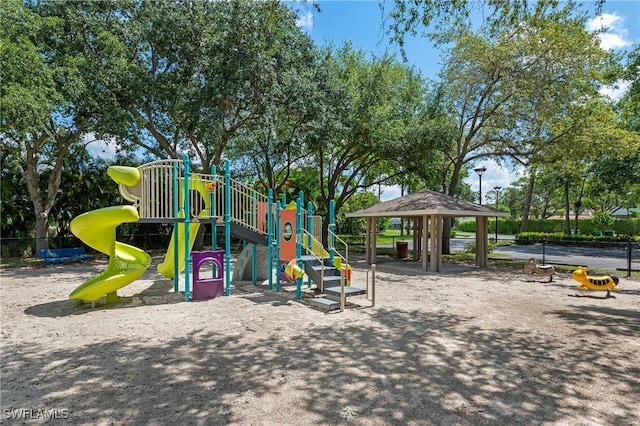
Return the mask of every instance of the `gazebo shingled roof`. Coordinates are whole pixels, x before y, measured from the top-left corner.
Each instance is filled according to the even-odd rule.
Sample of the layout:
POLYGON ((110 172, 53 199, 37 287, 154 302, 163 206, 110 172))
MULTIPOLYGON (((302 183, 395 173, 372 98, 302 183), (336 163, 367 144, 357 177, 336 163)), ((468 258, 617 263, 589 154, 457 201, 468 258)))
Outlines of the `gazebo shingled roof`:
POLYGON ((484 216, 491 217, 499 216, 504 217, 510 216, 509 214, 490 207, 481 205, 430 190, 423 190, 401 197, 379 203, 370 207, 346 214, 347 217, 400 217, 430 215, 436 215, 462 217, 484 216))

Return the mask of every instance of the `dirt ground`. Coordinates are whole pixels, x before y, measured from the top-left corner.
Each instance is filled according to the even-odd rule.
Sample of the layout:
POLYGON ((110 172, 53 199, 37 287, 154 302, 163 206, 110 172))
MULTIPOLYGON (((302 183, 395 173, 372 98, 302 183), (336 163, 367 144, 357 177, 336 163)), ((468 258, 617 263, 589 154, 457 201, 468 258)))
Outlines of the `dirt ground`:
MULTIPOLYGON (((102 271, 107 263, 102 261, 46 267, 0 270, 2 334, 1 399, 2 424, 39 423, 52 416, 54 423, 97 425, 145 424, 260 425, 474 425, 483 424, 640 425, 640 282, 622 277, 616 297, 606 298, 603 292, 580 292, 567 272, 555 277, 552 283, 505 266, 466 270, 437 275, 419 272, 415 263, 378 263, 374 308, 364 295, 353 300, 363 307, 326 314, 295 300, 291 287, 279 293, 248 283, 234 283, 232 296, 186 303, 155 270, 158 257, 142 279, 120 291, 120 304, 92 306, 68 300, 68 294, 78 285, 102 271)), ((353 286, 362 286, 370 276, 363 263, 356 263, 353 286)))

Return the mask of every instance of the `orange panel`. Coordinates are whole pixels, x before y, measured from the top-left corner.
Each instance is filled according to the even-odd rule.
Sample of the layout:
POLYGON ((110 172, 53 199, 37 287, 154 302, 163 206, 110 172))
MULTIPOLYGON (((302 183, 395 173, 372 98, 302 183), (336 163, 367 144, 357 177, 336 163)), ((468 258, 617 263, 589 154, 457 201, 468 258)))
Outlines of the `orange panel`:
POLYGON ((296 210, 282 210, 280 213, 280 259, 283 261, 290 261, 296 257, 296 210))

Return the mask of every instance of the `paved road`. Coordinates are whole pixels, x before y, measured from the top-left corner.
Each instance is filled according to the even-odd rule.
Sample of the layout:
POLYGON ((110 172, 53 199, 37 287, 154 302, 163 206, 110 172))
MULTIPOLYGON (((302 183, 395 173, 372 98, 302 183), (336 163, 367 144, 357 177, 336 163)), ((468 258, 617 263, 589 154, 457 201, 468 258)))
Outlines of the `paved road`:
MULTIPOLYGON (((501 258, 521 260, 525 261, 533 257, 540 264, 558 264, 587 266, 591 268, 618 269, 626 270, 628 266, 628 250, 625 243, 617 247, 605 248, 582 247, 576 246, 559 246, 547 244, 515 245, 507 246, 497 246, 493 254, 499 254, 501 258)), ((475 237, 469 238, 451 238, 450 247, 452 253, 463 251, 466 245, 475 242, 475 237)), ((636 247, 632 248, 631 259, 631 266, 633 270, 640 270, 640 248, 636 247)), ((513 236, 499 234, 498 238, 513 240, 513 236)), ((410 251, 412 248, 412 241, 408 241, 410 251)))

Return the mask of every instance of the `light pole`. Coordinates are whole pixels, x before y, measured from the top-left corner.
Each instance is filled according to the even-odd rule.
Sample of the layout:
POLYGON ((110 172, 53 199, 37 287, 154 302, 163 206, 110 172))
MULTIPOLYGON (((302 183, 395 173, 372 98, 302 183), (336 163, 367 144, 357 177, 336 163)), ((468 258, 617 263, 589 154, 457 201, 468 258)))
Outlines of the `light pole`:
MULTIPOLYGON (((499 192, 502 188, 500 186, 496 186, 492 189, 494 189, 496 193, 496 210, 498 210, 499 198, 499 192)), ((495 227, 495 241, 497 245, 498 237, 498 216, 496 216, 495 227)))
POLYGON ((478 174, 479 178, 479 204, 482 205, 482 176, 486 171, 487 169, 483 166, 481 167, 475 168, 474 171, 478 174))

